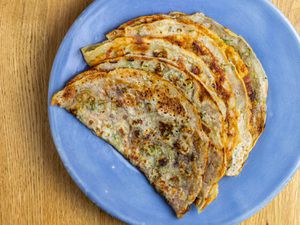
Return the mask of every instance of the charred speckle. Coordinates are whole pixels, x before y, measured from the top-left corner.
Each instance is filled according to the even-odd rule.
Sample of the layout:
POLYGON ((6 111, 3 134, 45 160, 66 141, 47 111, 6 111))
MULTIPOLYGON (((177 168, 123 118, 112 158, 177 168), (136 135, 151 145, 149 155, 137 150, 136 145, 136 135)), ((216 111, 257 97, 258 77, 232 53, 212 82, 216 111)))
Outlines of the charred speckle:
POLYGON ((202 128, 205 133, 208 134, 210 133, 210 129, 204 125, 202 125, 202 128))
POLYGON ((252 102, 256 99, 256 95, 254 91, 250 92, 252 93, 248 93, 248 95, 250 99, 252 102))
POLYGON ((106 58, 111 58, 112 49, 110 48, 106 51, 105 56, 106 54, 106 58))
POLYGON ((193 154, 189 155, 189 159, 191 162, 195 161, 195 157, 196 158, 194 154, 192 153, 193 154))
POLYGON ((174 44, 178 45, 180 47, 184 46, 182 45, 184 44, 180 41, 176 40, 175 42, 174 40, 174 44))
POLYGON ((201 93, 199 96, 199 99, 202 103, 204 100, 205 95, 201 93))
POLYGON ((247 91, 247 93, 251 101, 254 101, 256 98, 256 94, 252 87, 251 82, 251 80, 249 76, 245 76, 247 77, 244 77, 244 81, 247 91))
POLYGON ((122 137, 126 136, 125 135, 125 133, 123 129, 121 128, 120 127, 119 131, 122 137))
POLYGON ((192 44, 192 48, 194 52, 198 55, 205 55, 206 53, 204 49, 196 42, 193 42, 192 44))
POLYGON ((223 83, 225 81, 225 77, 224 76, 220 76, 219 81, 219 82, 223 83))
POLYGON ((72 108, 69 110, 71 114, 76 115, 78 110, 76 108, 72 108))
POLYGON ((166 166, 167 165, 169 160, 166 158, 162 158, 158 160, 159 165, 162 167, 166 166))
POLYGON ((192 73, 196 75, 199 75, 200 74, 200 70, 197 66, 193 66, 192 69, 192 73))
POLYGON ((140 119, 136 119, 138 120, 133 120, 132 123, 134 125, 139 124, 143 124, 143 121, 140 119))
POLYGON ((228 100, 230 96, 230 93, 227 92, 219 82, 216 84, 216 88, 218 92, 222 97, 222 99, 228 100))
POLYGON ((181 147, 180 143, 178 142, 180 141, 176 141, 173 145, 174 148, 176 149, 180 149, 181 147))
POLYGON ((181 115, 185 115, 185 110, 184 108, 178 100, 177 98, 172 98, 164 97, 163 96, 162 101, 158 101, 158 105, 160 109, 165 112, 170 112, 170 110, 174 113, 181 115))
POLYGON ((153 55, 154 57, 158 57, 159 56, 159 52, 153 52, 153 55))
POLYGON ((154 57, 167 58, 168 56, 167 51, 163 50, 159 51, 154 51, 153 54, 154 57))
POLYGON ((123 103, 122 104, 122 100, 118 99, 117 101, 116 99, 116 106, 118 107, 122 107, 123 103))
POLYGON ((158 73, 162 71, 162 69, 161 64, 158 64, 155 69, 155 72, 158 73))
POLYGON ((129 56, 125 59, 128 59, 126 60, 130 62, 134 61, 134 58, 133 57, 129 57, 129 56))
POLYGON ((169 41, 171 43, 175 45, 179 45, 177 46, 181 47, 185 44, 183 42, 177 39, 175 38, 177 37, 166 37, 165 39, 169 41))
POLYGON ((210 69, 215 73, 219 74, 223 74, 223 72, 222 68, 219 67, 215 59, 210 65, 210 69))
POLYGON ((62 96, 64 98, 68 98, 72 97, 73 93, 74 95, 75 90, 71 88, 66 88, 66 89, 62 96))
POLYGON ((95 122, 93 120, 89 120, 89 125, 91 125, 95 122))
POLYGON ((138 138, 140 135, 140 131, 138 130, 134 130, 133 132, 133 136, 134 138, 138 138))
POLYGON ((173 164, 174 167, 177 168, 179 167, 179 163, 178 160, 175 160, 173 164))
POLYGON ((266 125, 264 124, 259 123, 261 124, 258 126, 258 131, 261 132, 264 130, 266 125))
POLYGON ((172 124, 168 124, 161 121, 159 121, 159 128, 160 132, 163 136, 167 136, 172 133, 173 127, 173 125, 172 124))

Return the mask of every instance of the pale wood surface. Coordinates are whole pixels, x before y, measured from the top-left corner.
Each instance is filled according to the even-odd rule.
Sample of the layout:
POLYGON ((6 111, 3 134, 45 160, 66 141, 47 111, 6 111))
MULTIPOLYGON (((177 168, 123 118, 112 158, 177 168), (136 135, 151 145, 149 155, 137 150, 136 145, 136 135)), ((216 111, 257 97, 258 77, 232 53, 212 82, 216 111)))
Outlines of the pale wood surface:
MULTIPOLYGON (((0 0, 0 46, 1 50, 0 79, 0 198, 0 225, 7 225, 34 225, 38 224, 57 225, 91 224, 104 225, 117 225, 122 223, 103 212, 87 199, 73 182, 65 170, 54 147, 50 134, 47 115, 47 92, 49 75, 54 57, 58 47, 64 35, 74 20, 92 0, 0 0)), ((280 195, 275 198, 267 207, 242 224, 246 225, 259 225, 263 224, 276 225, 300 225, 300 170, 280 195)), ((276 4, 300 31, 300 0, 273 0, 276 4)))

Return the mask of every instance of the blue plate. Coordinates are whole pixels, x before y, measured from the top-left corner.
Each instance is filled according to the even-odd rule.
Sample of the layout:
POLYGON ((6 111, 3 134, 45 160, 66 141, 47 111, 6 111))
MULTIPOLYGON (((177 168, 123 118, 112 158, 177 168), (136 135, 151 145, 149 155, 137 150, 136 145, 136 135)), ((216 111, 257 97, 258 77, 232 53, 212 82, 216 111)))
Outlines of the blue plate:
POLYGON ((49 103, 52 95, 63 87, 70 78, 87 68, 79 50, 83 46, 104 40, 104 34, 126 21, 138 16, 173 11, 181 11, 186 13, 203 12, 244 37, 251 45, 261 61, 269 79, 268 115, 266 129, 251 154, 240 176, 233 178, 224 178, 220 183, 220 193, 216 201, 211 204, 200 216, 194 207, 183 219, 177 219, 170 208, 162 198, 156 193, 143 176, 109 145, 95 136, 71 115, 64 110, 57 107, 49 106, 49 118, 54 142, 67 170, 84 193, 95 203, 110 214, 130 224, 156 225, 183 224, 236 224, 250 216, 267 204, 287 183, 300 165, 300 75, 300 41, 294 29, 281 13, 266 0, 213 0, 162 0, 158 1, 140 0, 97 0, 92 3, 79 17, 70 29, 62 43, 56 57, 51 74, 48 99, 49 103))

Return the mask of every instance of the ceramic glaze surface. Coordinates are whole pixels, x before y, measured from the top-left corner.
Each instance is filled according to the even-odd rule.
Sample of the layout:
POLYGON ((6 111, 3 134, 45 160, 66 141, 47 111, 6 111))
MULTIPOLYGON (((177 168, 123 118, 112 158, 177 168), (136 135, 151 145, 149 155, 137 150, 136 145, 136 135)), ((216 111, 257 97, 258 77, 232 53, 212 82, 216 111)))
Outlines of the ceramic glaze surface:
POLYGON ((183 219, 177 219, 170 207, 154 190, 141 173, 131 165, 112 147, 94 135, 75 118, 64 110, 57 107, 49 106, 49 115, 51 130, 56 147, 67 170, 85 194, 95 203, 110 214, 130 224, 157 225, 175 224, 182 225, 190 224, 199 225, 237 224, 251 215, 267 204, 286 184, 300 165, 300 44, 299 37, 285 18, 268 1, 262 0, 213 0, 163 0, 159 1, 137 0, 97 0, 92 3, 79 17, 68 32, 59 49, 52 70, 49 86, 48 103, 54 93, 64 87, 67 81, 80 72, 87 68, 80 52, 81 47, 104 40, 104 35, 122 23, 138 16, 175 11, 179 11, 187 13, 202 12, 218 21, 246 39, 253 48, 263 65, 269 80, 269 89, 267 119, 266 129, 253 150, 241 174, 237 177, 224 177, 220 183, 220 192, 218 198, 200 215, 194 207, 187 213, 183 219))

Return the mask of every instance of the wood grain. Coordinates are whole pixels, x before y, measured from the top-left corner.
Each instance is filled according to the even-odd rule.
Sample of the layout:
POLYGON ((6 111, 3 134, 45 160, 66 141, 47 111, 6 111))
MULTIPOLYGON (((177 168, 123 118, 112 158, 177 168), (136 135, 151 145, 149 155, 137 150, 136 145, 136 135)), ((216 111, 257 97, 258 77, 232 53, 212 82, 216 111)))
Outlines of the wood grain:
MULTIPOLYGON (((59 45, 68 29, 74 20, 92 0, 85 0, 0 0, 0 45, 1 49, 0 80, 0 199, 0 225, 37 225, 41 224, 52 225, 79 225, 83 224, 112 225, 118 225, 122 223, 103 212, 87 199, 73 182, 65 170, 57 154, 51 138, 48 122, 46 102, 49 76, 53 60, 59 45)), ((300 225, 300 170, 280 195, 275 198, 267 207, 243 223, 243 225, 259 225, 263 224, 276 225, 300 225)), ((299 32, 300 28, 300 0, 275 0, 274 2, 292 22, 299 32)))

